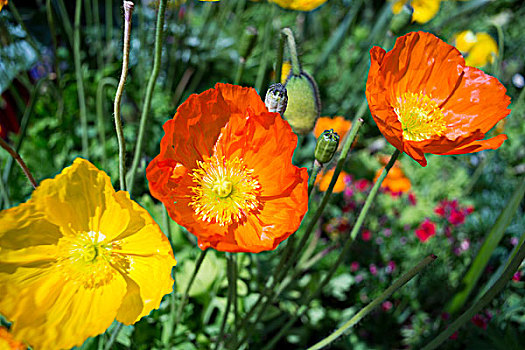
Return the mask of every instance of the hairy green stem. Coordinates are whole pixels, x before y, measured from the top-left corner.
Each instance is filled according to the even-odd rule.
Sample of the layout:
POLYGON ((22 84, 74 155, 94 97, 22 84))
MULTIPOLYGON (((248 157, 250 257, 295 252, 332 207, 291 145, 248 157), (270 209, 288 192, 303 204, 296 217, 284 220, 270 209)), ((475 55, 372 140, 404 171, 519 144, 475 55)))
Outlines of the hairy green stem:
POLYGON ((74 25, 74 59, 78 98, 80 123, 81 124, 82 150, 83 157, 87 158, 89 157, 88 144, 87 117, 85 96, 80 55, 80 22, 81 16, 82 0, 77 0, 76 3, 74 25))
POLYGON ((279 42, 277 50, 277 54, 275 72, 275 82, 278 83, 284 83, 281 78, 282 74, 282 70, 284 51, 286 37, 281 33, 279 33, 279 42))
POLYGON ((136 146, 133 161, 128 176, 128 185, 130 194, 132 193, 135 181, 135 177, 142 153, 143 142, 146 129, 149 112, 153 93, 160 70, 162 52, 163 34, 167 0, 160 0, 157 19, 155 39, 154 58, 152 71, 147 86, 140 122, 139 131, 136 142, 136 146))
POLYGON ((114 109, 115 127, 118 140, 119 150, 119 171, 120 189, 126 192, 126 166, 125 162, 126 156, 126 146, 123 131, 121 115, 120 113, 121 101, 128 72, 130 44, 132 15, 134 6, 133 2, 129 1, 124 1, 123 5, 124 9, 124 26, 123 49, 123 53, 122 70, 119 83, 118 85, 114 102, 114 109))
POLYGON ((310 197, 312 191, 314 187, 315 182, 319 172, 322 168, 323 164, 316 160, 315 159, 312 165, 311 172, 309 179, 308 186, 308 196, 310 197))
POLYGON ((436 256, 432 254, 424 259, 394 282, 391 286, 384 291, 376 298, 373 301, 363 308, 348 321, 326 338, 320 341, 307 350, 317 350, 329 345, 332 342, 342 335, 349 329, 359 322, 363 318, 368 315, 371 311, 377 307, 391 295, 396 291, 403 286, 437 258, 436 256))
POLYGON ((287 40, 287 44, 289 51, 292 64, 292 71, 294 75, 300 75, 302 70, 301 67, 297 52, 295 40, 292 30, 289 28, 286 28, 282 29, 281 33, 286 36, 287 40))
POLYGON ((293 317, 282 327, 280 331, 269 343, 264 349, 272 349, 277 342, 289 329, 295 322, 299 318, 308 310, 308 306, 312 300, 316 298, 320 294, 322 290, 330 280, 335 273, 340 264, 342 263, 348 252, 352 243, 359 232, 371 206, 384 179, 400 154, 400 151, 396 149, 391 157, 389 162, 382 171, 379 177, 376 181, 368 196, 362 209, 350 233, 347 237, 345 244, 337 260, 331 267, 329 271, 318 285, 315 291, 310 293, 303 305, 297 308, 293 317))

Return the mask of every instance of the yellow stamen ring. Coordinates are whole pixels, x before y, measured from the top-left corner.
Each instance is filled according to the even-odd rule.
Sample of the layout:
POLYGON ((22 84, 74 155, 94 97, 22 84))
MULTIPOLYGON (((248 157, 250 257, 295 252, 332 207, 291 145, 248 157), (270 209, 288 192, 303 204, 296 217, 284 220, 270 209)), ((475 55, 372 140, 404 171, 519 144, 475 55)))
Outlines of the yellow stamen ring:
POLYGON ((248 214, 258 209, 259 203, 260 186, 256 178, 253 173, 253 169, 248 169, 240 158, 226 159, 223 157, 214 156, 197 162, 198 167, 194 169, 190 175, 193 179, 196 186, 190 188, 192 192, 190 205, 199 219, 208 222, 215 222, 222 226, 231 224, 240 221, 248 214))
POLYGON ((441 136, 447 130, 443 112, 436 102, 426 95, 419 93, 406 92, 398 98, 396 107, 394 105, 394 110, 398 117, 398 119, 402 125, 403 135, 403 139, 411 141, 421 141, 429 139, 435 136, 441 136))

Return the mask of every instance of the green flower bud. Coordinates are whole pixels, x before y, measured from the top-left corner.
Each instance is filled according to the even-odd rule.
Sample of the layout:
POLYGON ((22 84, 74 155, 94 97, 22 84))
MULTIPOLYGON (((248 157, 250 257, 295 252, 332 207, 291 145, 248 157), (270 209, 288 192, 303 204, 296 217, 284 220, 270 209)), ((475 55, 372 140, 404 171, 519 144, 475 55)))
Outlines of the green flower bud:
POLYGON ((325 130, 318 138, 314 153, 315 158, 319 163, 323 164, 329 162, 333 157, 337 150, 340 140, 340 136, 332 129, 328 130, 325 130))
POLYGON ((319 116, 321 107, 318 88, 316 82, 310 75, 303 71, 298 75, 293 74, 289 75, 285 85, 288 95, 288 105, 284 114, 284 118, 288 121, 294 131, 299 134, 306 134, 312 131, 319 116))
POLYGON ((245 61, 251 54, 257 40, 258 35, 257 28, 250 26, 245 29, 240 42, 239 51, 240 59, 245 61))
POLYGON ((268 90, 265 97, 265 104, 269 112, 278 112, 282 117, 287 107, 288 97, 287 93, 287 89, 280 83, 276 83, 271 85, 268 90))
POLYGON ((392 34, 397 34, 406 26, 411 22, 414 10, 408 3, 403 6, 401 10, 398 14, 394 15, 390 23, 389 30, 392 34))

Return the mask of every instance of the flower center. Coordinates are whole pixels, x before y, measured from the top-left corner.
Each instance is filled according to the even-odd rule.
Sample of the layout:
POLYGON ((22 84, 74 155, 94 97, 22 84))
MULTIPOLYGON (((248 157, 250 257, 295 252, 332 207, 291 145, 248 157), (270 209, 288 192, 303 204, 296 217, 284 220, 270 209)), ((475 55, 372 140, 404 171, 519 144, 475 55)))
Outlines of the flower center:
POLYGON ((118 242, 105 242, 105 235, 99 232, 90 231, 73 237, 69 236, 62 238, 59 242, 59 247, 60 255, 58 259, 57 267, 64 273, 66 280, 73 280, 83 284, 85 288, 95 288, 106 284, 111 281, 114 276, 117 272, 116 267, 126 269, 129 265, 128 258, 115 252, 121 249, 118 242))
POLYGON ((446 124, 443 112, 439 107, 436 101, 432 100, 426 95, 419 93, 406 92, 402 96, 398 98, 397 105, 393 108, 402 126, 403 134, 403 139, 411 141, 421 141, 432 138, 434 136, 441 136, 446 129, 446 124))
POLYGON ((253 173, 253 169, 247 168, 239 158, 227 159, 214 156, 197 162, 198 167, 192 170, 191 176, 196 186, 190 188, 192 192, 190 205, 201 220, 211 222, 212 220, 222 226, 231 224, 239 221, 249 213, 257 210, 259 203, 258 196, 260 193, 260 186, 253 173))

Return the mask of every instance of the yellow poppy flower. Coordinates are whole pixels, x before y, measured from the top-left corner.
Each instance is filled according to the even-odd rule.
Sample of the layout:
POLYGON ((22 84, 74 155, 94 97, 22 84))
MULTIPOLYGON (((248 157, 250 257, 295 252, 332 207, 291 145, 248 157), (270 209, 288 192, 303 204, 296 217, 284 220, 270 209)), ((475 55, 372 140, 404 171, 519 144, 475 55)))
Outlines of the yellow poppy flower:
POLYGON ((108 176, 86 160, 76 159, 73 164, 53 179, 44 180, 35 190, 30 200, 16 207, 0 212, 0 313, 12 322, 11 332, 16 339, 25 341, 35 349, 62 349, 80 345, 88 338, 104 332, 115 319, 127 325, 134 323, 158 306, 163 296, 172 291, 173 280, 171 274, 172 267, 176 264, 169 242, 147 211, 129 198, 129 194, 123 191, 115 192, 108 176))
MULTIPOLYGON (((422 24, 426 23, 436 16, 439 10, 441 0, 411 0, 410 4, 414 10, 412 17, 412 21, 422 24)), ((394 0, 392 7, 392 11, 394 14, 398 14, 402 8, 405 3, 409 2, 409 0, 394 0)))
POLYGON ((15 340, 10 332, 5 327, 1 326, 0 327, 0 350, 26 350, 27 348, 22 342, 15 340))
POLYGON ((302 11, 310 11, 315 9, 324 4, 328 0, 268 0, 275 3, 281 7, 288 9, 302 11))
POLYGON ((455 35, 454 42, 456 47, 465 57, 465 61, 466 65, 476 67, 483 67, 489 63, 493 63, 499 52, 497 43, 489 34, 482 32, 475 34, 471 30, 466 30, 455 35))

